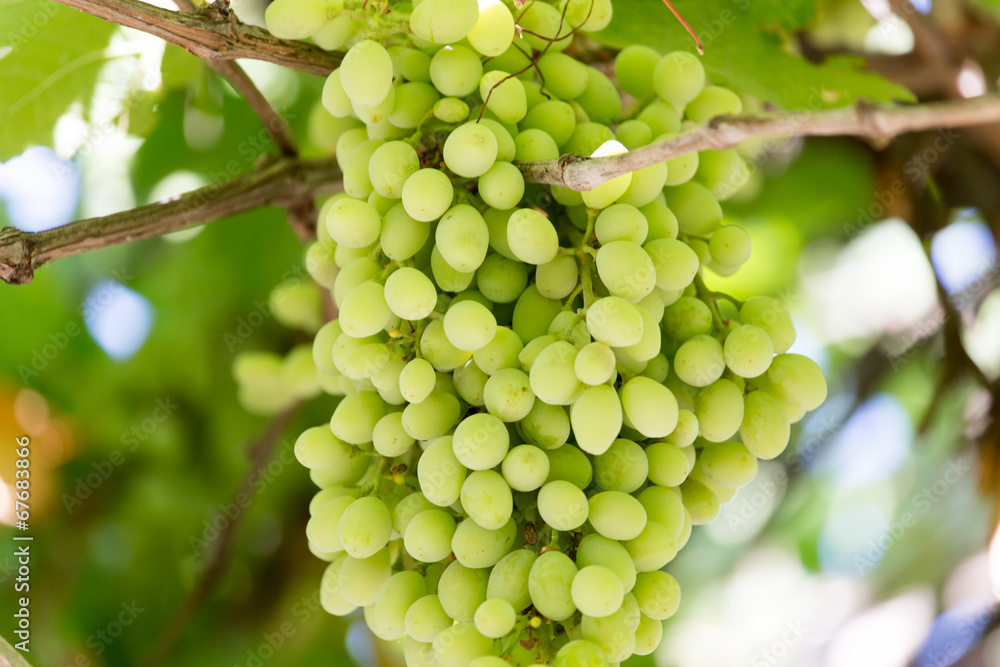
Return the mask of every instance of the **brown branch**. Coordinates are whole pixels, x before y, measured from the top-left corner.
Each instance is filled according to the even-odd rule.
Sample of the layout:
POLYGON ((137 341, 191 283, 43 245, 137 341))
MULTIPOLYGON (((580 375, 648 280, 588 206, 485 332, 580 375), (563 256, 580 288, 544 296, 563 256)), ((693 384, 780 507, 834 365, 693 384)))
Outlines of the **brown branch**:
POLYGON ((79 221, 46 231, 31 233, 11 228, 0 231, 0 280, 10 284, 23 284, 31 281, 36 268, 49 262, 85 252, 154 237, 271 205, 294 208, 315 195, 330 188, 341 177, 334 160, 298 160, 279 158, 255 170, 227 181, 210 185, 165 202, 155 203, 111 215, 79 221))
POLYGON ((748 139, 760 137, 828 136, 857 136, 876 140, 890 138, 904 133, 949 127, 965 127, 1000 122, 1000 95, 988 95, 963 101, 904 106, 881 107, 865 104, 830 110, 719 117, 702 126, 623 154, 600 158, 588 158, 571 154, 552 161, 521 162, 517 164, 528 182, 565 186, 580 191, 589 190, 615 177, 688 153, 710 149, 720 150, 731 148, 748 139))
POLYGON ((139 0, 55 0, 61 3, 116 24, 136 29, 154 35, 183 48, 208 61, 225 61, 240 58, 263 60, 305 72, 324 76, 340 65, 342 54, 324 51, 318 47, 304 42, 278 39, 263 29, 241 23, 227 9, 213 3, 195 15, 163 9, 139 0))
MULTIPOLYGON (((197 613, 225 572, 233 551, 234 540, 246 509, 240 512, 219 532, 214 548, 211 552, 201 577, 191 591, 181 602, 159 636, 143 662, 144 667, 154 667, 163 663, 179 641, 197 613)), ((253 497, 254 485, 272 458, 283 434, 294 419, 302 404, 296 403, 275 416, 267 426, 264 432, 250 445, 248 453, 251 461, 251 466, 231 504, 236 507, 244 507, 244 503, 238 501, 243 497, 253 497)))
MULTIPOLYGON (((233 61, 205 59, 206 64, 226 79, 245 100, 264 125, 281 154, 291 157, 297 156, 298 152, 295 139, 288 125, 271 105, 240 65, 233 61)), ((189 14, 195 14, 197 9, 192 0, 173 0, 180 10, 189 14)))

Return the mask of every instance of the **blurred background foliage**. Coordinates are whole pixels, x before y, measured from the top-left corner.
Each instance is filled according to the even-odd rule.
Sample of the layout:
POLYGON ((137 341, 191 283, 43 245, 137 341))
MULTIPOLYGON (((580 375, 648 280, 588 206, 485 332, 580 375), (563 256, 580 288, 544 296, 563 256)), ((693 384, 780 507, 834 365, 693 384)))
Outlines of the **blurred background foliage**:
MULTIPOLYGON (((904 137, 880 149, 849 139, 769 141, 743 147, 758 168, 750 185, 725 207, 727 217, 751 231, 755 255, 741 272, 709 283, 738 297, 774 293, 791 304, 801 334, 794 350, 821 363, 832 389, 826 405, 798 426, 789 452, 766 466, 668 568, 681 581, 685 600, 654 660, 661 667, 801 666, 858 667, 999 665, 1000 544, 993 536, 1000 360, 999 233, 1000 127, 904 137)), ((30 285, 0 289, 0 522, 12 525, 13 440, 25 432, 32 438, 32 662, 36 665, 398 665, 398 651, 374 644, 359 618, 334 619, 318 605, 318 583, 325 564, 310 555, 303 535, 313 484, 290 455, 292 433, 329 418, 335 398, 317 399, 298 413, 269 463, 252 480, 249 506, 236 512, 230 504, 254 466, 247 447, 267 424, 239 408, 230 369, 235 352, 287 349, 306 341, 274 322, 268 300, 274 285, 303 277, 301 246, 277 209, 266 209, 150 241, 93 252, 45 266, 30 285), (207 565, 226 538, 233 540, 218 578, 202 600, 195 596, 207 565)), ((35 231, 152 202, 248 171, 273 148, 258 120, 231 88, 196 58, 147 35, 113 26, 46 0, 23 0, 0 5, 0 224, 35 231)), ((797 0, 793 2, 679 0, 676 5, 702 35, 710 76, 745 95, 749 105, 804 109, 868 100, 952 99, 996 91, 1000 61, 1000 3, 984 0, 797 0)), ((332 154, 318 129, 331 121, 317 106, 322 79, 255 61, 245 68, 302 140, 304 156, 332 154)), ((639 41, 664 49, 689 48, 689 41, 658 0, 617 2, 615 22, 592 46, 594 61, 609 60, 615 47, 639 41)), ((0 541, 0 601, 13 610, 13 541, 0 541)))

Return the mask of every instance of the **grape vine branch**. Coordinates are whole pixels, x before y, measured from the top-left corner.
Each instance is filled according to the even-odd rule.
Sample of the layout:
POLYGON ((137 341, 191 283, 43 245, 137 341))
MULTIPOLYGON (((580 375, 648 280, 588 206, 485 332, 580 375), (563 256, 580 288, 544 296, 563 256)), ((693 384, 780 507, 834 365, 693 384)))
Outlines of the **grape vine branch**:
MULTIPOLYGON (((176 231, 265 206, 276 205, 294 210, 317 194, 333 191, 340 176, 333 160, 302 160, 282 158, 267 162, 247 174, 197 190, 167 202, 153 204, 107 216, 80 221, 55 229, 30 234, 11 228, 0 231, 0 280, 13 285, 30 282, 36 267, 61 258, 176 231)), ((590 189, 615 176, 693 151, 727 148, 755 137, 830 136, 855 136, 883 139, 910 132, 942 128, 973 126, 1000 122, 1000 96, 989 95, 967 100, 896 107, 855 106, 842 109, 717 118, 703 126, 622 155, 593 159, 570 154, 554 161, 519 163, 527 182, 564 185, 579 190, 590 189)))

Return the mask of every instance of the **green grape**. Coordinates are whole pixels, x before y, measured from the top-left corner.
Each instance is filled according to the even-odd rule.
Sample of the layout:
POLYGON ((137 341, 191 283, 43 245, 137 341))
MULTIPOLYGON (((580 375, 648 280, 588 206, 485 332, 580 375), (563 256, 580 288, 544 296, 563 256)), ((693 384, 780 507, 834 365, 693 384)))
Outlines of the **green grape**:
POLYGON ((639 45, 629 45, 620 51, 615 60, 615 72, 618 83, 623 91, 640 100, 648 99, 656 93, 651 75, 659 63, 661 56, 657 51, 648 47, 639 45))
POLYGON ((521 262, 509 259, 497 253, 489 253, 477 272, 476 276, 478 289, 490 302, 497 303, 510 303, 515 302, 527 286, 528 276, 528 267, 521 262))
POLYGON ((504 327, 498 327, 496 334, 491 342, 473 353, 473 358, 477 366, 490 375, 505 369, 519 367, 518 356, 523 348, 521 340, 511 329, 504 327))
POLYGON ((559 249, 558 235, 552 223, 541 214, 533 209, 518 209, 509 218, 507 228, 507 240, 509 247, 516 258, 525 263, 539 265, 547 263, 554 259, 559 249))
POLYGON ((511 550, 517 533, 517 524, 512 518, 499 529, 495 530, 483 528, 471 519, 466 519, 459 524, 452 542, 452 549, 457 560, 467 567, 474 568, 488 568, 493 566, 511 550))
POLYGON ((373 138, 362 143, 351 153, 344 170, 343 181, 344 191, 351 197, 358 199, 367 199, 374 190, 370 180, 368 166, 372 155, 376 149, 385 142, 381 139, 373 138))
POLYGON ((404 623, 407 635, 415 640, 422 642, 431 642, 437 634, 453 626, 453 619, 447 615, 441 603, 439 596, 435 594, 429 594, 416 600, 409 608, 404 618, 404 623))
POLYGON ((680 604, 681 594, 679 585, 675 578, 666 572, 656 571, 640 573, 637 577, 634 592, 641 611, 646 617, 659 621, 666 620, 675 614, 680 604))
POLYGON ((629 241, 613 241, 603 245, 597 252, 596 262, 600 278, 613 295, 621 297, 632 303, 639 301, 649 294, 656 285, 657 273, 649 256, 640 245, 629 241))
POLYGON ((501 121, 508 123, 516 123, 523 119, 527 112, 527 104, 524 86, 519 79, 501 70, 493 70, 484 74, 479 83, 479 94, 488 110, 494 114, 501 121))
POLYGON ((825 401, 827 391, 826 382, 818 365, 812 360, 802 355, 785 353, 775 356, 766 374, 766 384, 761 387, 794 408, 810 411, 815 409, 825 401))
POLYGON ((453 292, 458 293, 468 288, 475 277, 475 272, 462 272, 452 268, 442 256, 436 244, 432 250, 431 259, 431 268, 434 279, 440 289, 445 292, 453 292))
MULTIPOLYGON (((341 14, 326 23, 311 35, 311 39, 321 48, 326 51, 332 51, 341 50, 360 30, 364 24, 356 18, 348 14, 341 14)), ((326 12, 324 8, 324 17, 326 12)))
POLYGON ((615 390, 609 385, 601 384, 586 389, 571 408, 571 424, 578 446, 583 450, 593 455, 599 455, 605 453, 617 437, 621 429, 623 421, 621 404, 615 390))
POLYGON ((694 251, 685 243, 676 239, 657 239, 646 244, 644 248, 648 254, 655 269, 655 285, 661 289, 668 290, 682 290, 692 283, 699 267, 699 260, 694 251))
POLYGON ((586 89, 591 71, 584 63, 562 53, 550 51, 541 57, 537 63, 539 75, 544 83, 544 88, 560 99, 565 100, 573 99, 581 95, 586 89))
POLYGON ((653 85, 660 98, 672 104, 678 108, 682 108, 697 97, 705 85, 705 71, 697 56, 687 52, 676 51, 667 54, 660 59, 653 72, 653 85))
POLYGON ((434 368, 425 358, 415 358, 407 363, 400 375, 399 383, 401 392, 409 403, 419 403, 426 399, 433 389, 436 379, 434 368))
POLYGON ((467 36, 469 43, 481 54, 488 57, 496 57, 501 55, 510 47, 515 35, 515 23, 510 11, 503 3, 498 0, 491 2, 480 2, 478 20, 467 36))
POLYGON ((518 549, 506 555, 500 559, 490 572, 486 598, 503 600, 510 604, 515 611, 521 610, 531 604, 531 599, 529 593, 529 574, 532 566, 537 558, 535 553, 526 549, 518 549))
POLYGON ((334 300, 338 305, 343 302, 346 296, 359 285, 377 276, 382 270, 381 265, 366 256, 353 259, 343 267, 337 277, 334 288, 334 300))
POLYGON ((665 186, 678 186, 691 180, 697 172, 700 162, 700 154, 696 152, 690 152, 683 155, 678 156, 667 161, 668 172, 665 186))
POLYGON ((608 568, 598 565, 590 565, 581 568, 574 577, 571 589, 573 603, 581 613, 594 618, 602 618, 610 615, 620 609, 625 592, 621 580, 615 572, 608 568))
POLYGON ((642 110, 637 119, 650 126, 651 134, 656 137, 675 134, 680 131, 682 124, 680 114, 674 106, 668 103, 658 100, 651 103, 642 110))
POLYGON ((743 444, 735 442, 725 442, 705 447, 702 451, 699 462, 705 473, 712 481, 725 488, 736 489, 749 483, 757 473, 758 466, 757 459, 743 444))
POLYGON ((556 160, 559 156, 559 149, 554 139, 541 129, 525 129, 514 137, 515 149, 515 159, 523 162, 556 160))
POLYGON ((591 497, 589 501, 589 519, 591 524, 597 532, 608 539, 621 540, 635 539, 642 531, 647 521, 646 513, 640 502, 628 494, 620 491, 604 491, 591 497))
POLYGON ((550 468, 550 462, 544 451, 533 445, 526 444, 512 448, 503 460, 501 468, 504 478, 509 486, 516 491, 528 492, 536 490, 542 486, 549 474, 550 468))
POLYGON ((481 348, 488 344, 496 334, 497 324, 493 315, 486 307, 475 301, 471 300, 453 304, 448 310, 443 320, 445 333, 452 344, 458 349, 471 352, 481 348))
POLYGON ((646 511, 647 520, 657 523, 667 528, 670 533, 676 537, 681 535, 685 522, 685 509, 681 499, 681 495, 677 489, 651 485, 638 494, 637 498, 646 511))
POLYGON ((644 364, 658 355, 662 345, 662 338, 659 326, 659 320, 645 308, 637 308, 643 320, 643 333, 639 342, 634 345, 625 348, 620 351, 627 354, 639 362, 644 364))
POLYGON ((670 361, 661 353, 655 356, 648 363, 646 368, 642 374, 657 382, 663 383, 669 374, 670 361))
POLYGON ((508 162, 498 162, 479 178, 478 191, 480 195, 487 204, 498 209, 509 209, 515 207, 521 200, 524 194, 524 181, 520 171, 512 164, 508 162))
POLYGON ((746 301, 740 309, 739 320, 745 325, 754 325, 764 330, 772 342, 775 353, 782 354, 790 348, 796 337, 794 326, 789 312, 785 304, 771 297, 755 296, 746 301))
POLYGON ((432 282, 423 272, 411 267, 401 267, 389 276, 384 285, 384 297, 389 308, 396 316, 406 320, 415 321, 428 317, 435 308, 437 301, 437 293, 432 282))
POLYGON ((471 94, 476 88, 483 73, 481 61, 477 54, 469 48, 459 45, 444 47, 437 51, 430 63, 430 78, 434 86, 442 95, 461 98, 471 94))
POLYGON ((436 246, 442 257, 454 270, 466 273, 474 272, 484 261, 489 246, 489 233, 485 222, 481 215, 471 206, 461 204, 452 208, 443 216, 438 224, 435 235, 436 246))
POLYGON ((694 411, 699 423, 699 435, 712 442, 721 442, 730 438, 737 432, 743 419, 743 393, 732 381, 720 379, 700 391, 697 397, 694 411))
POLYGON ((612 380, 616 374, 616 362, 614 352, 605 343, 595 342, 586 345, 580 349, 574 361, 574 373, 582 383, 593 386, 602 385, 612 380))
POLYGON ((623 591, 625 594, 632 589, 636 581, 636 570, 626 549, 618 542, 594 533, 583 538, 578 546, 575 559, 578 567, 582 569, 591 566, 600 566, 613 572, 621 583, 623 591))
POLYGON ((520 38, 537 51, 548 51, 549 53, 561 51, 568 47, 572 40, 572 27, 564 20, 562 11, 547 3, 534 2, 526 5, 522 12, 515 16, 516 22, 524 31, 520 38))
POLYGON ((646 218, 637 207, 627 204, 614 204, 601 212, 598 216, 595 223, 595 235, 602 246, 618 241, 624 241, 636 244, 642 244, 646 239, 649 229, 646 218))
POLYGON ((697 418, 694 413, 686 409, 679 409, 678 424, 674 431, 668 436, 667 441, 680 447, 686 447, 692 444, 698 435, 699 429, 697 418))
POLYGON ((631 119, 620 124, 617 128, 614 137, 630 150, 647 145, 652 142, 653 136, 651 128, 647 123, 635 119, 631 119))
POLYGON ((466 417, 455 430, 453 447, 456 457, 469 470, 487 470, 500 464, 508 452, 509 444, 509 434, 502 421, 489 414, 479 413, 466 417))
POLYGON ((469 106, 463 101, 457 98, 451 97, 446 97, 436 102, 432 110, 436 118, 447 123, 458 123, 467 119, 470 112, 469 106))
POLYGON ((660 524, 652 521, 648 521, 639 536, 631 540, 624 542, 624 546, 631 557, 636 570, 638 573, 657 571, 673 560, 679 549, 679 544, 671 530, 660 524))
POLYGON ((468 352, 459 350, 448 340, 442 320, 432 320, 424 330, 420 340, 420 352, 437 370, 445 372, 453 370, 465 364, 471 356, 468 352))
POLYGON ((452 377, 456 391, 463 401, 474 407, 483 407, 485 386, 489 377, 473 363, 469 362, 453 371, 452 377))
POLYGON ((339 616, 346 616, 358 608, 344 599, 340 592, 339 575, 342 565, 347 556, 343 554, 333 560, 325 570, 320 583, 320 604, 328 613, 339 616))
POLYGON ((692 467, 687 457, 677 446, 663 442, 657 442, 648 446, 645 451, 647 457, 649 470, 649 479, 656 484, 666 487, 678 486, 686 479, 690 472, 692 467))
POLYGON ((475 611, 482 602, 486 600, 488 582, 490 573, 486 570, 468 568, 455 560, 445 568, 438 584, 438 593, 441 604, 446 614, 460 623, 471 622, 474 617, 475 611))
POLYGON ((696 335, 706 334, 712 329, 712 317, 711 312, 707 305, 702 301, 693 297, 680 297, 676 302, 665 309, 663 318, 664 332, 679 342, 683 342, 696 335))
POLYGON ((383 285, 373 281, 368 281, 359 285, 349 292, 340 305, 340 314, 339 321, 344 333, 353 337, 360 338, 373 335, 383 330, 388 324, 393 314, 386 302, 383 285))
POLYGON ((593 477, 593 469, 589 459, 580 449, 573 445, 564 445, 556 449, 546 452, 550 462, 550 472, 546 482, 561 481, 567 481, 582 490, 589 486, 593 477))
POLYGON ((391 350, 388 361, 383 368, 370 378, 372 384, 384 400, 391 405, 402 405, 406 402, 399 389, 399 377, 406 364, 403 350, 396 348, 391 350))
POLYGON ((593 464, 595 480, 600 487, 608 491, 615 491, 629 493, 637 490, 645 483, 649 468, 647 457, 641 446, 628 439, 619 438, 614 440, 608 450, 596 457, 593 464))
POLYGON ((423 577, 415 571, 403 571, 395 574, 383 585, 375 602, 371 617, 374 622, 369 626, 377 637, 389 641, 393 641, 402 637, 405 632, 405 616, 411 605, 426 594, 426 587, 423 577))
POLYGON ((314 334, 323 325, 322 308, 322 296, 316 285, 311 282, 296 280, 290 280, 278 285, 272 292, 270 298, 271 311, 277 321, 289 328, 298 329, 314 334))
POLYGON ((373 445, 376 451, 383 456, 390 457, 401 456, 409 451, 414 443, 414 439, 405 430, 402 423, 402 412, 394 412, 386 415, 377 422, 373 431, 373 445))
POLYGON ((310 517, 316 514, 322 506, 334 498, 353 495, 354 490, 350 487, 341 485, 336 485, 322 489, 314 495, 309 505, 309 511, 310 517))
POLYGON ((555 317, 549 327, 549 334, 568 341, 578 348, 583 346, 591 342, 591 338, 584 319, 580 314, 565 310, 555 317))
POLYGON ((560 11, 569 5, 565 12, 566 20, 573 25, 586 32, 594 32, 602 30, 607 27, 611 20, 613 12, 611 0, 561 0, 560 5, 560 11))
POLYGON ((588 506, 587 499, 583 491, 571 482, 560 480, 546 482, 538 492, 538 510, 542 519, 555 530, 564 531, 572 531, 582 526, 588 517, 588 506))
POLYGON ((338 537, 342 545, 349 555, 355 558, 368 558, 386 546, 392 531, 391 514, 383 501, 372 496, 357 499, 345 510, 338 524, 338 537))
POLYGON ((409 22, 412 33, 421 39, 438 44, 450 44, 462 40, 475 26, 479 17, 478 4, 476 0, 424 0, 420 4, 416 4, 409 22))
POLYGON ((610 128, 603 124, 591 122, 581 122, 579 118, 570 138, 563 147, 563 152, 572 153, 583 156, 591 155, 603 144, 614 139, 614 133, 610 128))
POLYGON ((325 470, 346 465, 357 455, 357 451, 352 447, 335 436, 326 425, 308 428, 298 437, 294 445, 294 453, 297 459, 303 466, 312 470, 325 470))
MULTIPOLYGON (((556 335, 546 333, 528 341, 529 342, 519 354, 519 362, 522 368, 529 372, 532 366, 540 353, 551 344, 558 340, 556 335)), ((557 317, 564 311, 559 311, 555 317, 557 317)), ((555 318, 552 318, 550 324, 555 322, 555 318)))
POLYGON ((325 552, 339 552, 344 550, 338 535, 338 524, 345 511, 354 501, 353 496, 340 496, 330 500, 320 508, 309 520, 306 527, 306 534, 309 541, 325 552))
MULTIPOLYGON (((578 192, 567 187, 552 185, 550 191, 553 199, 567 208, 567 214, 571 211, 578 211, 585 214, 585 211, 580 211, 581 207, 584 208, 582 195, 578 192)), ((576 216, 570 215, 570 220, 574 225, 578 224, 576 216)), ((583 221, 581 232, 586 229, 586 220, 583 221)))
POLYGON ((363 248, 371 245, 377 241, 381 228, 381 220, 376 209, 366 202, 346 197, 336 201, 329 209, 325 221, 326 226, 330 235, 338 244, 351 248, 363 248))
POLYGON ((374 603, 382 586, 390 579, 391 571, 389 553, 388 549, 383 549, 366 558, 358 559, 349 556, 343 560, 339 574, 340 594, 349 602, 357 606, 366 606, 374 603))
POLYGON ((678 223, 675 215, 666 207, 665 200, 658 199, 646 205, 639 208, 646 220, 648 225, 647 242, 663 239, 675 239, 678 234, 678 223))
POLYGON ((514 213, 514 209, 504 211, 492 208, 488 208, 484 214, 484 218, 487 224, 489 232, 491 248, 499 254, 508 259, 517 261, 517 258, 510 249, 507 239, 507 230, 510 216, 514 213))
MULTIPOLYGON (((632 173, 630 172, 610 179, 592 189, 582 193, 583 200, 588 207, 602 209, 607 207, 620 198, 628 189, 632 181, 632 173)), ((620 143, 614 140, 610 140, 600 145, 590 156, 594 158, 598 158, 627 153, 627 149, 620 143)))
MULTIPOLYGON (((474 617, 474 622, 478 631, 486 637, 499 638, 509 634, 514 627, 516 616, 514 608, 506 600, 496 598, 488 599, 479 606, 474 617)), ((502 666, 508 664, 501 661, 502 666)))
POLYGON ((440 391, 432 391, 423 402, 409 404, 403 411, 402 424, 408 434, 419 440, 426 440, 442 436, 458 422, 460 407, 457 399, 451 394, 440 391))
MULTIPOLYGON (((341 69, 337 68, 325 80, 321 96, 321 105, 333 116, 339 118, 345 118, 351 115, 353 110, 350 99, 345 91, 341 82, 341 69)), ((345 143, 351 139, 360 137, 361 141, 367 140, 364 130, 361 130, 345 138, 345 143)), ((337 147, 338 151, 346 158, 350 151, 341 150, 341 140, 338 138, 337 147)))
POLYGON ((437 509, 438 506, 430 502, 422 492, 416 491, 404 497, 397 503, 393 509, 393 529, 400 535, 404 535, 410 521, 417 515, 428 510, 437 509))
POLYGON ((685 115, 696 123, 704 123, 717 116, 728 115, 738 115, 743 109, 742 101, 739 96, 731 90, 716 86, 707 86, 690 102, 685 106, 685 115))
POLYGON ((489 653, 493 644, 493 640, 479 633, 472 622, 462 622, 443 631, 436 636, 433 641, 433 655, 441 667, 471 667, 472 661, 489 653))
POLYGON ((514 507, 510 488, 500 473, 490 470, 472 472, 466 479, 463 485, 460 498, 463 508, 470 518, 482 527, 491 530, 497 530, 503 527, 510 519, 514 507))
POLYGON ((703 237, 712 234, 719 226, 722 216, 721 208, 713 195, 702 185, 691 181, 677 186, 666 188, 665 192, 669 208, 677 215, 680 231, 686 234, 703 237))
POLYGON ((751 239, 744 229, 736 225, 729 225, 719 228, 713 235, 709 242, 709 250, 714 261, 727 266, 740 266, 748 260, 751 252, 751 239))
POLYGON ((624 194, 619 198, 620 202, 637 206, 644 206, 656 200, 662 193, 668 170, 666 162, 660 162, 633 172, 632 182, 624 194))
POLYGON ((487 116, 479 120, 479 124, 492 132, 497 141, 498 148, 496 160, 503 162, 510 162, 514 160, 516 152, 516 146, 511 132, 516 132, 516 127, 512 126, 505 127, 495 120, 487 116))
POLYGON ((395 53, 394 63, 401 76, 409 82, 415 82, 430 83, 430 78, 429 69, 431 60, 431 56, 423 51, 414 48, 404 47, 395 53))
POLYGON ((744 398, 744 416, 739 430, 742 441, 749 451, 758 458, 768 460, 775 458, 783 452, 789 442, 790 432, 789 421, 784 408, 779 400, 764 391, 753 391, 744 398))
POLYGON ((576 610, 572 597, 572 582, 577 573, 577 568, 568 556, 558 551, 547 551, 539 556, 532 565, 529 575, 529 593, 532 603, 540 614, 554 621, 560 621, 570 618, 576 610))
MULTIPOLYGON (((421 642, 416 640, 408 633, 403 642, 403 659, 407 667, 433 667, 433 653, 432 644, 428 642, 421 642)), ((408 610, 407 615, 411 614, 408 610)))
POLYGON ((369 165, 369 177, 375 190, 379 195, 392 199, 401 199, 404 184, 408 178, 420 169, 418 156, 413 147, 402 141, 390 141, 378 147, 372 155, 369 165))
POLYGON ((346 396, 338 405, 331 419, 331 429, 337 437, 351 444, 361 444, 371 442, 375 424, 387 413, 386 403, 375 393, 366 391, 346 396))
POLYGON ((723 348, 717 340, 707 335, 697 335, 690 338, 679 347, 674 358, 674 370, 678 377, 687 384, 696 387, 706 387, 720 378, 725 370, 726 366, 723 353, 723 348))
POLYGON ((626 300, 618 296, 611 296, 597 299, 589 308, 586 317, 587 327, 594 339, 613 347, 625 347, 636 344, 641 340, 643 332, 643 319, 638 309, 626 300))
POLYGON ((553 259, 546 263, 538 265, 535 276, 537 288, 542 295, 550 299, 562 299, 570 295, 577 286, 579 279, 579 270, 576 258, 570 255, 558 255, 553 259))
POLYGON ((427 241, 430 231, 430 226, 414 219, 407 213, 403 204, 397 204, 387 212, 382 221, 382 231, 380 239, 381 250, 390 260, 402 262, 412 258, 417 254, 427 241))
POLYGON ((559 650, 553 663, 553 667, 576 667, 580 666, 593 667, 608 667, 609 663, 605 655, 597 645, 589 641, 583 640, 573 640, 562 646, 559 650))
POLYGON ((583 108, 589 118, 593 121, 605 124, 615 123, 621 115, 622 110, 621 97, 614 84, 604 73, 597 69, 588 67, 588 73, 587 84, 583 92, 573 99, 583 108))
POLYGON ((641 375, 626 382, 621 389, 621 400, 626 423, 648 438, 664 437, 670 434, 677 425, 678 415, 678 403, 672 392, 665 386, 641 375))
POLYGON ((640 623, 635 633, 635 645, 634 654, 643 656, 650 655, 657 649, 662 639, 663 631, 663 626, 662 622, 653 619, 643 614, 640 620, 640 623))
POLYGON ((466 178, 477 178, 488 171, 497 159, 499 149, 499 145, 495 135, 489 128, 474 122, 469 122, 458 127, 451 133, 445 141, 443 152, 444 161, 448 168, 458 175, 466 178))
POLYGON ((721 510, 719 500, 705 485, 698 481, 691 479, 684 482, 681 486, 682 498, 693 525, 702 525, 715 519, 721 510))
POLYGON ((549 135, 557 146, 561 146, 569 140, 576 125, 576 119, 574 111, 568 103, 558 100, 546 100, 530 109, 519 125, 524 130, 532 129, 539 130, 549 135))
POLYGON ((583 615, 580 627, 580 634, 586 641, 593 642, 607 658, 610 662, 617 663, 625 660, 632 655, 635 644, 635 638, 634 633, 638 626, 640 615, 637 611, 633 612, 635 607, 634 596, 626 595, 623 599, 623 607, 607 617, 599 618, 583 615))
POLYGON ((279 39, 300 40, 307 38, 321 28, 326 20, 326 4, 321 0, 276 0, 264 11, 264 18, 269 32, 279 39))
POLYGON ((374 129, 380 126, 387 126, 392 130, 392 126, 388 124, 388 119, 395 105, 395 87, 390 87, 388 93, 384 99, 375 106, 368 107, 362 106, 352 101, 352 110, 355 116, 365 123, 370 137, 374 139, 388 139, 391 132, 382 133, 374 129))
POLYGON ((335 263, 334 254, 337 246, 332 240, 330 241, 312 243, 308 248, 305 259, 305 264, 311 278, 320 285, 328 289, 333 289, 339 269, 335 263))
POLYGON ((706 151, 699 159, 699 166, 695 177, 717 199, 728 199, 741 190, 748 182, 752 174, 750 166, 735 149, 718 151, 706 151))
POLYGON ((725 341, 725 363, 736 374, 745 378, 753 378, 762 375, 771 364, 774 352, 772 342, 763 329, 753 325, 742 325, 730 332, 725 341))
POLYGON ((541 400, 536 400, 528 414, 521 421, 518 425, 519 430, 526 440, 546 450, 555 450, 562 447, 568 440, 571 430, 570 419, 565 409, 559 406, 548 404, 541 400))
POLYGON ((403 539, 406 552, 416 560, 422 562, 436 562, 447 558, 451 551, 451 543, 456 529, 454 518, 444 510, 434 509, 416 515, 409 521, 403 539))
POLYGON ((393 73, 392 60, 385 48, 377 42, 370 40, 364 40, 354 45, 346 54, 341 65, 341 82, 346 93, 356 105, 369 108, 378 105, 388 96, 392 87, 393 73))
POLYGON ((485 406, 490 414, 505 422, 518 422, 529 413, 535 402, 535 396, 531 389, 529 376, 519 369, 511 368, 496 371, 485 384, 484 400, 485 406))
POLYGON ((584 387, 575 376, 574 365, 577 350, 573 345, 565 341, 557 341, 544 349, 535 359, 529 374, 531 389, 538 398, 547 403, 554 405, 570 405, 584 387))
POLYGON ((466 470, 455 456, 451 436, 438 439, 425 449, 418 461, 418 480, 421 491, 431 503, 440 507, 448 507, 458 501, 466 475, 466 470))
MULTIPOLYGON (((342 171, 346 170, 349 163, 349 159, 355 149, 370 139, 365 128, 355 128, 344 132, 337 140, 336 157, 338 164, 342 171)), ((325 208, 341 198, 348 196, 346 193, 342 193, 329 199, 324 207, 325 208)), ((343 114, 351 113, 350 107, 343 114)), ((321 216, 320 219, 325 221, 325 216, 321 216)), ((341 92, 346 101, 346 94, 341 92)), ((324 107, 326 103, 324 100, 324 107)))

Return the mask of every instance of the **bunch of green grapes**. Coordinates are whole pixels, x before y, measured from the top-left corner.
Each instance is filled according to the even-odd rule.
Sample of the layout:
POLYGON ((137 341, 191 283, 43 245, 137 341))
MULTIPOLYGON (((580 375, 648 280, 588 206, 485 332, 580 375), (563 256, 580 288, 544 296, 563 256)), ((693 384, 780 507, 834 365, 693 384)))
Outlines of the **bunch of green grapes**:
MULTIPOLYGON (((736 93, 708 84, 697 57, 630 46, 618 55, 613 79, 563 53, 579 31, 600 30, 611 20, 611 0, 512 3, 469 0, 421 0, 407 15, 402 4, 392 6, 398 31, 366 31, 355 3, 321 2, 313 17, 303 0, 276 0, 268 10, 268 26, 277 35, 348 47, 342 66, 327 79, 321 99, 343 176, 344 192, 321 205, 319 239, 306 254, 309 272, 339 308, 339 317, 318 328, 311 351, 316 388, 340 398, 330 421, 302 432, 294 451, 318 486, 306 531, 311 552, 329 562, 320 586, 323 607, 335 615, 361 612, 376 637, 398 643, 410 667, 493 667, 540 664, 599 667, 653 652, 680 600, 680 585, 664 569, 688 540, 693 526, 708 522, 757 472, 758 460, 776 458, 789 442, 790 426, 824 401, 827 386, 815 362, 788 352, 796 333, 784 304, 762 295, 741 303, 706 290, 701 272, 731 275, 749 258, 750 237, 736 225, 723 225, 719 201, 740 190, 750 172, 738 151, 695 152, 615 178, 587 192, 524 183, 518 162, 622 153, 742 107, 736 93), (623 115, 622 90, 639 105, 623 115)), ((251 375, 252 358, 236 364, 241 384, 251 375)), ((257 406, 266 401, 266 388, 253 394, 257 406)))

